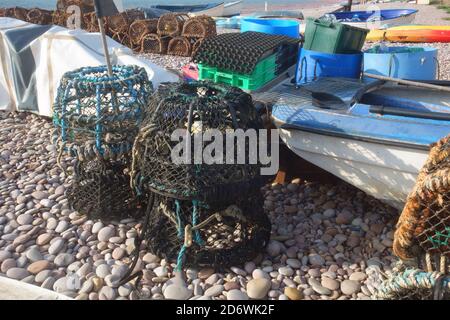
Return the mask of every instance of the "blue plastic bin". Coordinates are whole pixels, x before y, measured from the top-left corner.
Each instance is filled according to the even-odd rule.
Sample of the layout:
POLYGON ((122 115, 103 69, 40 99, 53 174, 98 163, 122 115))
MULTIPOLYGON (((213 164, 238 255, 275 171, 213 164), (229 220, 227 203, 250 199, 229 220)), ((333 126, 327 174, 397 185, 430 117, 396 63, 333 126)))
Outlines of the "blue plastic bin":
POLYGON ((322 77, 334 77, 359 78, 361 73, 363 55, 362 53, 350 54, 337 54, 325 53, 303 49, 301 49, 298 62, 296 76, 296 81, 298 85, 304 84, 313 81, 317 78, 322 77))
POLYGON ((386 76, 403 79, 416 80, 435 80, 437 76, 438 62, 437 57, 438 49, 430 47, 383 47, 377 46, 364 52, 364 72, 373 74, 386 76))
POLYGON ((300 23, 292 20, 280 19, 262 19, 250 18, 246 18, 241 20, 241 32, 251 31, 264 33, 274 35, 283 35, 288 36, 294 38, 299 38, 299 33, 300 23))

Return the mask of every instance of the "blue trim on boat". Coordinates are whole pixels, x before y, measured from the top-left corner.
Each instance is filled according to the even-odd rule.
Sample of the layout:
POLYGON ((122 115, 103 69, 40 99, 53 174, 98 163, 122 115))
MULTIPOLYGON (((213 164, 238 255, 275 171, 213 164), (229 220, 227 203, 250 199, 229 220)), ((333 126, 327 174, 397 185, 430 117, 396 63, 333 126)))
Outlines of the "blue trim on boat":
POLYGON ((358 11, 342 12, 338 12, 332 13, 338 21, 343 20, 351 20, 356 14, 361 21, 361 22, 365 22, 369 18, 374 15, 376 16, 380 15, 381 21, 399 18, 399 17, 412 15, 417 13, 419 10, 411 9, 385 9, 387 10, 374 11, 376 10, 368 11, 358 11))

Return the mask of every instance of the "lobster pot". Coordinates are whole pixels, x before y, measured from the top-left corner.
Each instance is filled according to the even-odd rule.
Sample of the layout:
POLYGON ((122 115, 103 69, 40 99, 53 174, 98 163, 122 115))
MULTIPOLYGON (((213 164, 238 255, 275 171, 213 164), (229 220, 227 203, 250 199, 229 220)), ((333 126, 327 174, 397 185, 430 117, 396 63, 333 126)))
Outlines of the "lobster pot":
POLYGON ((140 123, 152 92, 152 85, 144 68, 133 66, 113 66, 113 77, 108 76, 106 65, 98 67, 87 67, 68 72, 62 77, 54 107, 54 124, 56 128, 54 139, 58 144, 59 148, 65 150, 82 161, 96 158, 107 159, 114 159, 130 151, 140 123))
POLYGON ((172 13, 163 14, 159 19, 157 27, 157 33, 160 35, 164 35, 173 37, 180 36, 183 30, 184 25, 189 18, 188 14, 172 13))
POLYGON ((364 72, 367 73, 397 78, 413 80, 435 80, 438 74, 438 49, 427 47, 383 47, 377 46, 364 52, 364 72))
MULTIPOLYGON (((394 252, 401 258, 406 260, 420 257, 420 255, 426 253, 430 256, 439 256, 441 260, 450 259, 450 142, 450 135, 437 143, 432 148, 426 163, 419 174, 417 182, 413 190, 408 197, 407 202, 398 223, 394 241, 394 252)), ((437 260, 433 258, 427 262, 427 269, 434 268, 440 269, 440 262, 436 265, 431 265, 437 260)))
POLYGON ((215 20, 210 17, 205 15, 191 18, 185 23, 183 27, 182 36, 186 37, 195 38, 203 38, 217 35, 216 25, 215 20))
POLYGON ((204 42, 204 38, 198 38, 200 39, 195 39, 194 43, 192 45, 192 52, 191 56, 194 57, 200 48, 203 42, 204 42))
POLYGON ((0 8, 0 17, 10 17, 11 15, 11 9, 7 8, 0 8))
POLYGON ((133 45, 132 45, 130 37, 128 33, 114 33, 111 38, 118 42, 127 47, 134 49, 133 45))
POLYGON ((259 163, 249 161, 250 155, 258 147, 254 144, 250 144, 249 139, 240 140, 239 146, 237 139, 227 145, 228 155, 225 151, 225 145, 219 145, 223 152, 210 150, 210 156, 203 161, 201 149, 207 153, 209 142, 196 140, 201 135, 210 133, 214 130, 216 138, 226 143, 226 130, 241 129, 245 131, 252 129, 262 129, 262 122, 256 111, 250 95, 237 88, 205 82, 194 82, 192 83, 169 83, 159 88, 150 100, 148 113, 143 122, 134 146, 132 180, 135 187, 143 192, 157 192, 181 199, 218 199, 228 203, 238 195, 262 186, 259 163), (235 164, 231 164, 227 157, 232 158, 235 164), (241 159, 237 159, 238 149, 241 159), (173 138, 174 132, 178 137, 173 138), (235 152, 229 150, 233 147, 235 152))
POLYGON ((258 191, 254 194, 241 196, 235 199, 235 204, 229 205, 191 201, 184 201, 157 195, 153 198, 153 209, 148 220, 148 224, 143 226, 143 238, 147 243, 149 251, 170 261, 177 262, 179 270, 184 266, 211 266, 219 268, 223 268, 242 264, 253 259, 264 250, 269 240, 271 231, 271 224, 262 207, 263 200, 258 191))
MULTIPOLYGON (((70 16, 70 14, 60 10, 57 10, 53 12, 52 17, 52 24, 57 26, 66 27, 67 27, 67 22, 70 16)), ((83 20, 84 22, 84 17, 83 20)))
POLYGON ((35 8, 28 11, 27 16, 27 21, 34 24, 44 25, 48 25, 52 24, 53 16, 53 12, 51 11, 41 9, 37 8, 35 8))
POLYGON ((170 55, 182 56, 186 57, 191 56, 192 48, 191 50, 191 45, 190 40, 184 37, 175 37, 170 41, 168 45, 168 49, 167 53, 170 55))
POLYGON ((28 9, 27 9, 20 7, 16 7, 12 8, 12 15, 9 17, 24 21, 28 21, 27 20, 28 9))
POLYGON ((130 26, 129 30, 129 34, 130 40, 133 45, 141 45, 143 36, 147 34, 155 34, 157 31, 157 27, 158 19, 145 19, 143 20, 138 20, 133 22, 130 26))
MULTIPOLYGON (((95 12, 91 12, 83 15, 83 29, 87 31, 88 32, 100 32, 100 28, 98 23, 98 19, 95 12)), ((104 18, 103 17, 104 21, 105 27, 107 30, 106 22, 104 18)))
POLYGON ((107 22, 110 33, 115 34, 121 34, 126 33, 128 35, 129 27, 133 21, 145 19, 145 16, 143 12, 134 8, 133 10, 128 10, 124 12, 117 15, 113 16, 107 18, 107 22))
POLYGON ((106 222, 113 220, 119 221, 126 218, 138 218, 141 213, 139 202, 134 196, 130 187, 128 170, 130 157, 126 155, 112 162, 98 159, 87 161, 78 161, 74 167, 74 175, 72 185, 68 188, 67 195, 68 201, 72 208, 82 214, 86 215, 91 219, 99 219, 106 222))
POLYGON ((161 36, 157 34, 148 34, 144 35, 141 41, 141 52, 144 53, 148 53, 165 54, 167 53, 168 45, 170 41, 171 38, 167 36, 161 36))
POLYGON ((94 0, 58 0, 56 6, 57 10, 68 13, 67 12, 67 11, 71 6, 75 6, 80 9, 81 13, 81 15, 83 15, 90 12, 94 12, 95 11, 94 0))

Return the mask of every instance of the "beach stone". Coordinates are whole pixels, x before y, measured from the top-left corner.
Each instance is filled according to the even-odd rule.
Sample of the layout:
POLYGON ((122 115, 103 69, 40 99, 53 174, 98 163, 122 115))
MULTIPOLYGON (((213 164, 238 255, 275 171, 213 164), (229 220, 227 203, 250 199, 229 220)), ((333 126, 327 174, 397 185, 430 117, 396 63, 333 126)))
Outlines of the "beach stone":
POLYGON ((295 269, 299 269, 302 265, 300 261, 297 259, 287 259, 286 262, 289 266, 295 269))
POLYGON ((115 230, 111 227, 108 226, 103 228, 99 231, 97 236, 99 241, 108 242, 110 238, 114 236, 115 232, 115 230))
POLYGON ((168 271, 167 267, 163 266, 159 266, 161 267, 158 267, 153 270, 157 277, 167 277, 168 275, 168 271))
POLYGON ((322 266, 325 262, 325 260, 321 255, 315 254, 310 254, 308 257, 309 263, 314 266, 314 265, 318 266, 322 266))
POLYGON ((250 280, 247 284, 247 293, 250 298, 255 299, 262 299, 266 297, 269 290, 270 290, 271 286, 271 282, 267 279, 262 278, 260 279, 254 279, 250 280))
POLYGON ((349 276, 349 280, 358 281, 365 281, 363 280, 367 279, 367 275, 363 272, 355 272, 353 273, 349 276))
POLYGON ((55 189, 54 194, 58 196, 63 195, 65 193, 65 189, 64 185, 61 185, 59 186, 55 189))
POLYGON ((110 287, 106 286, 105 286, 100 290, 99 295, 99 300, 113 300, 116 298, 117 294, 116 295, 116 290, 110 287))
POLYGON ((79 293, 83 293, 88 294, 94 289, 94 285, 92 279, 87 279, 83 284, 79 292, 79 293))
POLYGON ((4 260, 1 265, 0 270, 3 273, 7 273, 8 270, 17 266, 17 261, 12 258, 8 258, 4 260))
POLYGON ((58 238, 60 239, 55 240, 50 246, 48 250, 49 254, 54 255, 58 254, 63 248, 65 243, 63 239, 62 238, 58 238))
POLYGON ((319 294, 324 295, 330 295, 332 291, 327 288, 322 286, 320 282, 318 280, 311 278, 308 281, 308 282, 311 286, 313 290, 319 294))
POLYGON ((219 276, 218 274, 214 274, 212 275, 205 280, 206 285, 207 284, 213 285, 219 280, 219 276))
POLYGON ((255 279, 266 279, 270 280, 271 277, 270 276, 268 273, 260 269, 255 269, 252 274, 252 277, 255 279))
POLYGON ((291 300, 301 300, 303 299, 303 295, 302 294, 298 289, 289 287, 286 287, 284 291, 284 295, 285 295, 291 300))
POLYGON ((27 271, 32 274, 37 274, 45 270, 50 268, 51 264, 49 261, 45 260, 42 260, 34 262, 28 266, 27 271))
POLYGON ((289 267, 280 267, 278 270, 279 274, 283 275, 288 277, 293 275, 294 273, 293 269, 289 267))
POLYGON ((98 266, 97 267, 95 272, 97 276, 103 279, 104 278, 111 273, 110 267, 106 264, 102 264, 98 266))
POLYGON ((50 276, 51 277, 48 277, 42 282, 41 287, 50 290, 54 290, 53 287, 56 280, 54 277, 50 276))
POLYGON ((220 295, 224 290, 224 286, 222 285, 215 285, 207 289, 204 293, 205 297, 206 296, 214 297, 220 295))
POLYGON ((335 217, 336 213, 335 209, 331 208, 328 209, 327 209, 323 212, 323 216, 327 218, 331 218, 335 217))
POLYGON ((116 247, 112 253, 112 258, 116 260, 118 260, 122 259, 125 255, 126 254, 126 250, 120 247, 116 247))
POLYGON ((31 236, 28 234, 24 234, 15 238, 13 242, 13 245, 17 246, 21 244, 23 244, 27 242, 31 239, 31 236))
POLYGON ((189 289, 182 285, 178 284, 171 284, 166 287, 163 293, 164 297, 164 298, 174 300, 185 300, 189 299, 192 295, 192 293, 189 289))
POLYGON ((15 267, 11 267, 13 268, 8 269, 6 273, 6 276, 9 278, 17 280, 21 280, 29 276, 30 275, 28 271, 26 269, 15 267))
POLYGON ((131 294, 132 290, 132 286, 128 283, 121 286, 118 288, 118 292, 121 297, 127 297, 131 294))
POLYGON ((279 255, 281 251, 281 245, 279 242, 272 240, 270 240, 268 245, 266 249, 267 253, 272 257, 275 257, 279 255))
POLYGON ((61 233, 65 231, 65 229, 66 231, 69 225, 67 221, 63 220, 61 221, 60 221, 55 229, 55 230, 57 233, 61 233))
POLYGON ((242 301, 249 300, 249 298, 247 294, 246 293, 236 289, 232 289, 234 290, 228 291, 227 296, 227 300, 235 300, 242 301))
POLYGON ((38 200, 42 200, 48 198, 49 194, 46 192, 40 191, 36 191, 31 194, 31 195, 34 199, 38 200))
POLYGON ((12 256, 10 252, 5 250, 1 251, 0 252, 0 264, 5 260, 11 257, 12 256))
POLYGON ((38 203, 43 206, 47 208, 51 208, 55 203, 55 201, 48 199, 43 199, 38 203))
POLYGON ((245 263, 244 268, 245 271, 249 274, 250 274, 256 269, 256 265, 253 261, 245 263))
POLYGON ((150 253, 148 253, 144 255, 142 259, 145 263, 149 264, 154 263, 159 263, 160 261, 159 257, 150 253))
POLYGON ((33 219, 33 217, 29 214, 22 214, 17 217, 17 223, 19 223, 21 225, 28 225, 32 223, 33 219))
POLYGON ((350 212, 346 210, 344 210, 344 211, 338 214, 336 218, 336 223, 339 224, 344 225, 349 224, 352 222, 353 218, 353 214, 350 212))
POLYGON ((94 291, 98 292, 103 286, 104 282, 103 278, 97 277, 93 277, 91 278, 94 285, 94 291))
POLYGON ((92 234, 96 234, 104 227, 103 223, 99 221, 99 222, 94 223, 94 225, 93 225, 91 230, 92 234))
POLYGON ((43 259, 43 257, 41 253, 37 247, 32 247, 31 249, 27 251, 26 256, 31 262, 34 262, 39 261, 43 259))
POLYGON ((56 256, 54 260, 55 265, 59 267, 65 267, 72 263, 74 261, 74 257, 70 254, 66 253, 61 253, 56 256))
POLYGON ((44 233, 44 234, 39 235, 36 240, 36 244, 40 246, 46 245, 47 244, 51 241, 52 237, 52 235, 48 233, 44 233))
POLYGON ((238 282, 234 281, 229 281, 231 282, 227 282, 224 284, 224 288, 226 291, 230 291, 233 290, 238 289, 240 288, 240 284, 238 282))
POLYGON ((360 290, 361 286, 359 282, 352 280, 344 280, 341 284, 341 291, 346 295, 351 295, 358 292, 360 290))
POLYGON ((328 277, 322 277, 321 284, 324 287, 330 290, 335 291, 333 290, 338 290, 340 287, 340 282, 334 279, 332 279, 328 277))

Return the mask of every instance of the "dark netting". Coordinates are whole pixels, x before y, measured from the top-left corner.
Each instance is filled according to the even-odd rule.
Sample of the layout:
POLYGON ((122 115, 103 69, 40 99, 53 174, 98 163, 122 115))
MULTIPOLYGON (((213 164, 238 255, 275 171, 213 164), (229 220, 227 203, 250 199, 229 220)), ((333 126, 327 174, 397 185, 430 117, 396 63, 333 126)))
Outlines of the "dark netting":
POLYGON ((141 46, 143 36, 147 34, 154 34, 158 31, 157 30, 158 19, 146 19, 142 20, 139 20, 135 21, 130 25, 129 32, 130 39, 132 44, 135 45, 141 46))
POLYGON ((216 25, 215 21, 211 17, 203 15, 204 16, 200 16, 191 18, 185 23, 183 27, 182 36, 187 37, 199 38, 203 38, 217 35, 216 25))
POLYGON ((60 152, 65 150, 82 160, 98 158, 113 159, 130 151, 141 120, 142 120, 146 106, 152 93, 152 85, 148 78, 145 69, 135 66, 113 66, 113 76, 109 78, 106 66, 88 67, 68 72, 62 77, 53 109, 53 119, 56 127, 54 139, 58 144, 60 152))
POLYGON ((141 52, 144 53, 148 53, 165 54, 167 53, 168 45, 171 39, 170 37, 166 36, 161 36, 157 34, 148 34, 144 35, 141 41, 141 52))
POLYGON ((138 48, 131 43, 131 39, 128 33, 115 33, 112 35, 112 39, 113 39, 119 43, 134 50, 138 48))
POLYGON ((57 26, 66 27, 67 27, 67 22, 71 14, 64 12, 66 11, 57 10, 53 12, 52 19, 52 24, 57 26))
MULTIPOLYGON (((214 200, 233 201, 234 196, 259 187, 262 183, 260 175, 260 166, 255 158, 257 154, 257 146, 249 144, 249 139, 244 139, 245 150, 237 150, 237 139, 229 141, 225 135, 227 129, 241 129, 242 134, 249 129, 262 129, 261 119, 257 114, 250 95, 237 88, 206 82, 196 82, 194 83, 172 83, 161 86, 151 99, 148 114, 144 120, 133 148, 133 166, 132 177, 134 185, 140 189, 171 195, 180 199, 214 200), (201 152, 188 152, 194 150, 195 137, 209 132, 218 128, 220 136, 213 139, 227 152, 215 154, 214 150, 210 150, 214 163, 202 163, 201 152), (177 130, 187 135, 191 143, 172 141, 172 134, 177 130), (179 155, 178 163, 173 161, 172 155, 179 155), (184 146, 186 150, 171 151, 175 148, 184 146), (227 157, 235 162, 244 164, 231 164, 227 157)), ((208 142, 196 144, 202 150, 206 150, 208 142)))
POLYGON ((10 17, 24 21, 28 21, 27 20, 28 9, 27 9, 20 7, 16 7, 12 9, 12 16, 10 16, 10 17))
POLYGON ((263 250, 269 240, 271 231, 271 224, 262 207, 263 199, 258 190, 251 195, 236 197, 233 205, 225 205, 221 203, 206 203, 198 201, 186 201, 160 196, 155 196, 152 212, 147 225, 143 227, 145 231, 143 237, 147 242, 149 250, 156 255, 164 257, 170 261, 176 261, 179 269, 183 266, 211 266, 222 268, 240 264, 251 260, 263 250))
POLYGON ((222 34, 204 39, 201 45, 193 57, 194 62, 203 64, 243 74, 249 74, 253 72, 256 65, 262 59, 274 54, 277 54, 276 66, 284 64, 288 60, 296 61, 291 58, 297 56, 299 45, 299 40, 284 36, 278 36, 255 32, 246 32, 242 33, 230 33, 222 34))
POLYGON ((191 56, 191 45, 190 40, 184 37, 175 37, 169 42, 168 47, 167 54, 171 55, 182 56, 186 57, 191 56))
POLYGON ((28 11, 27 16, 27 21, 34 24, 44 25, 48 25, 52 24, 53 15, 53 11, 46 10, 37 8, 35 8, 28 11))
POLYGON ((160 35, 164 35, 173 37, 180 36, 182 32, 184 24, 189 18, 188 14, 178 13, 169 13, 162 15, 159 19, 157 27, 157 33, 160 35))
POLYGON ((74 168, 74 173, 73 182, 68 190, 67 195, 68 200, 73 209, 82 214, 86 215, 91 219, 100 219, 104 221, 119 220, 127 218, 137 218, 141 217, 143 212, 138 199, 134 196, 129 183, 129 156, 124 156, 115 161, 106 161, 97 159, 89 161, 78 161, 74 168))
MULTIPOLYGON (((98 19, 95 12, 91 12, 83 15, 83 21, 84 29, 88 32, 99 32, 100 30, 99 24, 98 23, 98 19)), ((104 22, 106 28, 106 19, 104 19, 104 22)))
POLYGON ((204 40, 203 38, 199 38, 201 39, 196 39, 194 43, 192 45, 192 57, 195 56, 195 55, 199 49, 204 40))

